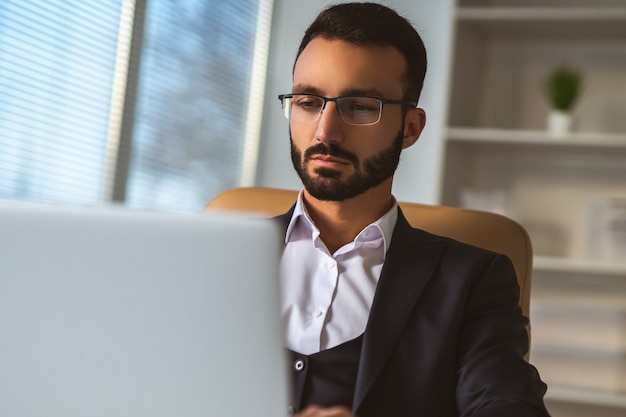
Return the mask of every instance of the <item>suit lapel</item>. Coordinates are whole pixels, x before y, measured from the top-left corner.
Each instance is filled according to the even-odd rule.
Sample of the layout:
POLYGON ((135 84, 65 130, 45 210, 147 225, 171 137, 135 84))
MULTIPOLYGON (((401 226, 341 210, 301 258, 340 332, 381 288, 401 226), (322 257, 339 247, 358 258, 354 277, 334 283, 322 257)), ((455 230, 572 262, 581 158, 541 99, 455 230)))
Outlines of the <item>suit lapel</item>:
MULTIPOLYGON (((282 228, 283 232, 286 233, 288 226, 292 216, 295 209, 295 205, 296 204, 292 205, 289 211, 281 215, 273 217, 282 228)), ((284 240, 284 233, 283 235, 283 242, 284 240)))
POLYGON ((387 253, 370 313, 368 323, 365 332, 352 410, 357 410, 379 374, 403 328, 405 323, 424 288, 434 271, 445 246, 441 241, 430 241, 424 239, 421 231, 412 229, 399 209, 399 215, 392 239, 392 243, 387 253))
MULTIPOLYGON (((423 232, 412 228, 399 208, 398 219, 380 278, 369 316, 367 327, 365 331, 352 409, 356 411, 371 388, 393 348, 415 304, 432 275, 445 248, 445 243, 439 240, 425 239, 423 232)), ((286 231, 293 212, 295 205, 288 212, 276 218, 286 231)))

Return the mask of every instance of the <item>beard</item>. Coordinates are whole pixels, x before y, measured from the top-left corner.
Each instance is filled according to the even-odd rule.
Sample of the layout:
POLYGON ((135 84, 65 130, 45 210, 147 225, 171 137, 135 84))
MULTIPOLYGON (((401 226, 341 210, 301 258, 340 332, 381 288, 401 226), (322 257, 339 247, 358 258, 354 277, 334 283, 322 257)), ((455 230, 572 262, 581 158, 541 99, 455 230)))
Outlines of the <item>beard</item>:
POLYGON ((304 154, 295 147, 290 132, 291 156, 293 165, 308 193, 318 200, 327 201, 343 201, 362 194, 393 176, 399 163, 402 148, 404 127, 401 128, 390 146, 380 152, 365 159, 362 165, 356 155, 332 143, 328 145, 321 142, 307 149, 304 154), (314 169, 315 176, 310 175, 306 168, 307 164, 314 155, 324 155, 337 157, 350 161, 356 171, 346 179, 341 179, 342 172, 329 168, 318 168, 314 169))

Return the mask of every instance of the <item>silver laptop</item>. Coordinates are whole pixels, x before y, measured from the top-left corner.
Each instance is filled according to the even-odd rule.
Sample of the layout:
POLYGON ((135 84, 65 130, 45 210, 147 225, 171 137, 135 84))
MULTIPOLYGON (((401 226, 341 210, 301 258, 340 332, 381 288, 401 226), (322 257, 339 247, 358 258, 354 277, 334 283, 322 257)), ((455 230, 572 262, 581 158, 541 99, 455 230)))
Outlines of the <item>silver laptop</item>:
POLYGON ((225 416, 284 416, 287 408, 286 375, 279 318, 278 283, 279 232, 273 222, 226 214, 196 217, 133 211, 117 208, 68 208, 0 203, 0 416, 92 417, 225 416))

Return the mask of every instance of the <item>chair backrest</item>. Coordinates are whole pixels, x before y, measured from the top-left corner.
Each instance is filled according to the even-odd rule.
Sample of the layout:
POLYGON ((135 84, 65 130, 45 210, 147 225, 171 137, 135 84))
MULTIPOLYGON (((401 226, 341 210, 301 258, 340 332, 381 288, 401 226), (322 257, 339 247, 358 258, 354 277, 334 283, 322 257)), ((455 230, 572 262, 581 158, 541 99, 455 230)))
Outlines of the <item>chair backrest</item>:
MULTIPOLYGON (((533 255, 531 243, 528 233, 519 223, 507 217, 495 213, 452 207, 399 202, 401 208, 408 221, 413 227, 507 255, 513 262, 520 288, 520 305, 525 316, 529 318, 531 276, 533 255)), ((272 216, 285 213, 296 200, 299 191, 259 187, 241 187, 228 190, 220 194, 207 204, 205 210, 219 209, 248 211, 272 216)))

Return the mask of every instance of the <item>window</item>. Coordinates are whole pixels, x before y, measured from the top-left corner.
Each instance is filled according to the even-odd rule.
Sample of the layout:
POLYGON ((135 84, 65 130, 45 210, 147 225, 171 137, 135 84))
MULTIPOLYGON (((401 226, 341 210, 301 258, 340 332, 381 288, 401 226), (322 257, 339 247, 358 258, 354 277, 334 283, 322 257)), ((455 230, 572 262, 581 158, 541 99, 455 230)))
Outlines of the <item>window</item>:
POLYGON ((0 197, 16 198, 75 203, 90 203, 102 200, 108 120, 117 43, 118 22, 121 9, 120 2, 108 2, 106 6, 79 1, 34 1, 7 0, 0 2, 0 197))
POLYGON ((179 0, 92 1, 76 0, 5 0, 0 3, 0 197, 67 203, 94 204, 115 200, 131 206, 170 211, 198 213, 207 201, 224 189, 253 181, 256 146, 259 134, 265 76, 271 1, 179 0))

